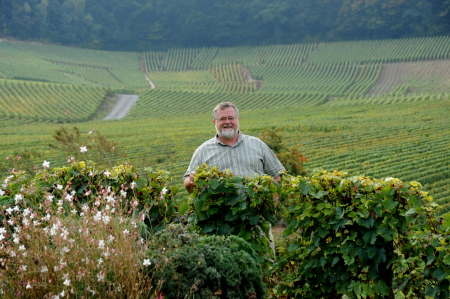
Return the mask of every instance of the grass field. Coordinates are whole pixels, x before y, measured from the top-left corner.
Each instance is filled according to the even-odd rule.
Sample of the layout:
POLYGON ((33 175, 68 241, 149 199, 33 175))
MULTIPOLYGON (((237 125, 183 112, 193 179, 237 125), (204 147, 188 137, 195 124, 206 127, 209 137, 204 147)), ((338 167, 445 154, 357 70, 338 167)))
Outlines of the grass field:
POLYGON ((54 141, 51 134, 61 127, 70 128, 77 126, 85 136, 92 129, 100 132, 110 140, 118 143, 118 148, 127 155, 113 162, 118 165, 127 162, 139 168, 150 167, 172 171, 175 184, 181 185, 181 177, 195 148, 215 133, 210 110, 220 101, 233 101, 241 109, 241 129, 246 134, 258 136, 262 130, 280 127, 282 136, 288 145, 298 145, 308 160, 304 165, 309 174, 320 168, 331 171, 335 169, 379 178, 394 177, 407 181, 420 181, 443 208, 442 213, 450 210, 450 174, 449 167, 450 145, 450 124, 449 37, 424 39, 253 47, 173 50, 155 53, 118 53, 13 42, 0 42, 0 157, 3 161, 8 156, 28 156, 39 166, 47 159, 53 167, 65 165, 68 156, 49 147, 54 141), (136 105, 126 118, 119 120, 100 121, 108 94, 132 92, 140 96, 136 105), (145 74, 156 84, 156 89, 150 89, 145 74), (248 80, 249 74, 260 83, 254 86, 248 80), (365 57, 351 55, 356 52, 365 53, 365 57), (425 56, 424 47, 432 54, 425 56))

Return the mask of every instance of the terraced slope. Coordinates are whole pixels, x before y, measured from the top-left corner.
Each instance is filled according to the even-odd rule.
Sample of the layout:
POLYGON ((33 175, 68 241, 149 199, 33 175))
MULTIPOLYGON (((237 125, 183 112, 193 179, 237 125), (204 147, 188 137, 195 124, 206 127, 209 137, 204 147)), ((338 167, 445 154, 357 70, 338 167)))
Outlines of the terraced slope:
MULTIPOLYGON (((388 177, 420 181, 444 208, 442 212, 450 210, 450 175, 449 171, 450 129, 449 37, 318 44, 196 49, 173 49, 163 52, 133 53, 114 53, 12 42, 0 42, 0 157, 27 157, 39 167, 45 159, 53 166, 64 165, 69 157, 49 147, 52 133, 61 127, 70 128, 77 125, 85 136, 91 129, 97 130, 119 144, 119 149, 126 153, 126 158, 115 158, 114 163, 118 164, 127 162, 140 168, 169 169, 176 179, 173 184, 182 184, 179 179, 185 170, 196 147, 214 134, 210 110, 220 101, 234 101, 241 109, 241 129, 247 134, 258 136, 262 130, 279 127, 288 145, 302 144, 301 150, 307 158, 306 169, 311 173, 314 169, 339 170, 381 178, 388 177), (135 106, 125 118, 120 120, 90 121, 105 103, 108 94, 132 92, 140 96, 135 106), (145 75, 156 85, 151 89, 145 75)), ((88 151, 84 158, 93 159, 88 151)))

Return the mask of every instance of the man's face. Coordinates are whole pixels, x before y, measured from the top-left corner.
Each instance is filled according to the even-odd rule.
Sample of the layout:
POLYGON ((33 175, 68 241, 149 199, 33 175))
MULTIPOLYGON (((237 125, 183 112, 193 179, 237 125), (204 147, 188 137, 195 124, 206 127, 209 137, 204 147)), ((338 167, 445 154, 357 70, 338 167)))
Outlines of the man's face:
POLYGON ((223 110, 218 110, 216 113, 216 119, 213 121, 215 125, 218 136, 228 139, 234 138, 238 131, 239 127, 239 119, 236 114, 236 112, 233 107, 229 107, 223 110))

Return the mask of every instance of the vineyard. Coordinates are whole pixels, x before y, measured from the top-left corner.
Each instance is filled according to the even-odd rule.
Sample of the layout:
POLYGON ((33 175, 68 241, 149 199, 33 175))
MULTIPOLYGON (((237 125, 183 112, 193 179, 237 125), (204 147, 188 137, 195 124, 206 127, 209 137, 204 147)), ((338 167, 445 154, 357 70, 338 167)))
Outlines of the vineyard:
POLYGON ((279 128, 288 146, 297 145, 308 160, 304 166, 310 173, 315 169, 338 170, 381 178, 396 177, 404 181, 418 180, 443 208, 442 213, 450 211, 449 168, 450 142, 450 59, 450 36, 394 40, 302 44, 287 45, 245 46, 230 48, 174 49, 166 51, 137 53, 109 52, 16 42, 0 42, 0 157, 30 157, 37 166, 48 160, 52 166, 64 165, 69 157, 48 146, 53 143, 52 134, 62 126, 67 128, 78 127, 84 135, 93 129, 119 144, 119 148, 125 155, 113 163, 120 164, 127 162, 138 167, 170 170, 174 178, 173 184, 181 185, 181 178, 196 147, 214 134, 210 110, 221 101, 233 101, 241 109, 241 128, 244 133, 257 136, 265 129, 279 128), (127 92, 138 94, 139 100, 125 119, 102 121, 95 120, 108 95, 127 92), (145 75, 156 85, 152 90, 145 75))

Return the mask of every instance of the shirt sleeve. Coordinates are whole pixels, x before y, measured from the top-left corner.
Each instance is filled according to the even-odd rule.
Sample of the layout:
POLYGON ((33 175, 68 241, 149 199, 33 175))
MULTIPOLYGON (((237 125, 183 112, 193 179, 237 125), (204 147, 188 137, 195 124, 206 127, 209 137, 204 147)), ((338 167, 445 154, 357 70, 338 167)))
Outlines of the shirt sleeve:
POLYGON ((280 175, 280 172, 285 171, 285 168, 270 148, 265 143, 261 141, 263 149, 263 153, 264 173, 273 177, 276 177, 280 175))

